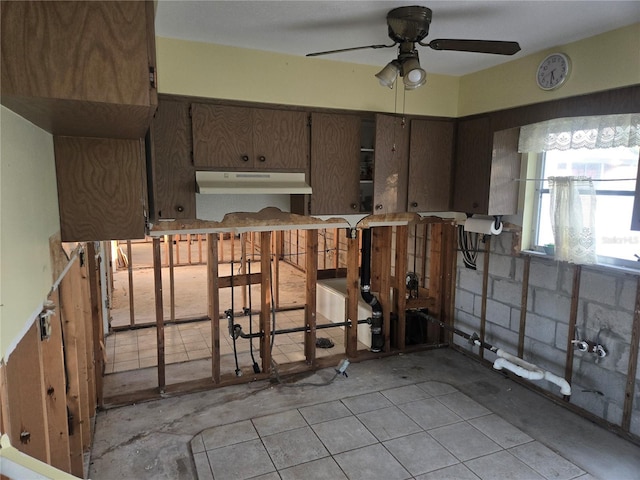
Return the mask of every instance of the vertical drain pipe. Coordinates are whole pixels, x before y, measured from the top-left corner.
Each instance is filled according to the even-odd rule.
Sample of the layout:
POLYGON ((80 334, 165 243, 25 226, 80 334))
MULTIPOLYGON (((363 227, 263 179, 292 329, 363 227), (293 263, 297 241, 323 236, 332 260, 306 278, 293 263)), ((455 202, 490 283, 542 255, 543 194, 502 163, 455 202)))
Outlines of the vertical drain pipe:
POLYGON ((372 316, 370 323, 371 327, 371 346, 370 350, 373 352, 382 352, 385 342, 383 331, 383 316, 382 307, 377 298, 371 292, 371 229, 362 229, 362 252, 361 275, 361 297, 372 307, 372 316))

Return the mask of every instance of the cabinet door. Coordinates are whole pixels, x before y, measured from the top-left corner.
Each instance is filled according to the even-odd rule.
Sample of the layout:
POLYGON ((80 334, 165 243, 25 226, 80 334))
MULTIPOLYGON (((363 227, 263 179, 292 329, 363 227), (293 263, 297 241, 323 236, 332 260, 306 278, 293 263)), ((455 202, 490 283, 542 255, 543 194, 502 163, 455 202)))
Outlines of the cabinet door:
POLYGON ((192 126, 194 163, 195 167, 226 169, 253 169, 253 148, 252 108, 199 104, 192 104, 192 126))
POLYGON ((177 218, 186 219, 195 218, 195 175, 191 157, 191 123, 189 117, 189 104, 185 102, 169 101, 162 101, 157 111, 151 127, 151 138, 153 147, 152 164, 153 190, 153 218, 157 220, 163 218, 177 218))
POLYGON ((489 190, 488 215, 511 215, 517 213, 519 189, 520 184, 513 179, 520 179, 521 156, 518 152, 519 128, 498 131, 493 134, 493 141, 491 167, 489 190))
POLYGON ((454 125, 453 121, 411 120, 408 191, 408 212, 427 212, 446 211, 450 209, 454 139, 454 125))
POLYGON ((457 127, 453 209, 458 212, 487 214, 488 210, 488 204, 492 151, 492 139, 491 122, 488 117, 480 117, 471 119, 459 121, 457 127))
POLYGON ((273 170, 306 171, 309 165, 309 138, 307 122, 307 116, 306 112, 260 109, 253 109, 254 166, 256 169, 273 170))
POLYGON ((406 212, 408 171, 409 137, 409 127, 403 118, 386 115, 376 115, 375 141, 374 178, 374 189, 373 214, 380 214, 406 212))
POLYGON ((2 103, 42 128, 54 134, 138 137, 144 136, 156 105, 156 86, 150 83, 150 68, 155 69, 155 45, 152 2, 68 1, 3 2, 1 16, 2 54, 1 77, 2 103))
POLYGON ((95 241, 145 238, 145 218, 144 213, 146 192, 144 186, 145 170, 141 140, 106 139, 74 137, 54 137, 54 145, 62 241, 95 241))
POLYGON ((310 213, 314 215, 334 215, 354 213, 359 213, 359 165, 360 143, 360 118, 350 115, 312 113, 311 125, 311 173, 310 177, 312 189, 310 213))

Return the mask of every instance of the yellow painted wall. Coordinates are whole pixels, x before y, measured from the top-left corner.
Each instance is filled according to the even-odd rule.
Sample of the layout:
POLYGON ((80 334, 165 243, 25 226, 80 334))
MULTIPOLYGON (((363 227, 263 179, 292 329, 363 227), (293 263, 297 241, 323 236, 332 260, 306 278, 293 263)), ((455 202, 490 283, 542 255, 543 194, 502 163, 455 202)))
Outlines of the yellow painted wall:
POLYGON ((458 116, 463 116, 579 95, 621 87, 640 83, 640 22, 630 26, 615 30, 580 41, 544 51, 485 70, 464 76, 460 80, 459 107, 458 116), (538 88, 535 82, 535 75, 538 65, 546 55, 557 50, 570 56, 572 66, 570 75, 566 83, 556 91, 544 91, 538 88))
MULTIPOLYGON (((403 89, 399 89, 396 103, 396 90, 382 87, 374 76, 382 67, 339 62, 325 59, 303 57, 189 41, 158 37, 156 41, 159 91, 163 93, 267 103, 382 112, 403 112, 403 89)), ((428 74, 427 85, 406 93, 405 113, 452 117, 457 115, 459 77, 428 74)))
POLYGON ((46 298, 53 283, 48 238, 60 230, 53 142, 52 136, 11 111, 2 106, 0 110, 0 320, 0 358, 5 357, 12 344, 20 339, 25 328, 32 320, 46 298))

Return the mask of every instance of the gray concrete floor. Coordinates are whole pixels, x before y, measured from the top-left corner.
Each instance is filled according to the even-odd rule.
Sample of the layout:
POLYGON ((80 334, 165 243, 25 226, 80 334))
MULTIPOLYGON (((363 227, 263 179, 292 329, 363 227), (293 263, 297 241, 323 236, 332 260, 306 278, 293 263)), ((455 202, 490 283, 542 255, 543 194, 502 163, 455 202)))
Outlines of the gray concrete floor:
MULTIPOLYGON (((262 465, 279 462, 278 473, 263 468, 264 478, 315 478, 310 472, 326 472, 332 478, 357 478, 363 472, 352 466, 361 460, 361 466, 380 456, 399 459, 408 473, 392 473, 400 478, 434 478, 411 472, 412 464, 414 458, 423 458, 430 446, 443 446, 457 458, 450 461, 452 471, 437 470, 441 478, 463 478, 469 468, 482 478, 563 478, 640 479, 640 448, 455 351, 442 349, 350 364, 347 378, 339 377, 329 385, 286 387, 265 381, 180 396, 109 410, 98 414, 89 470, 91 479, 196 479, 199 471, 203 480, 208 474, 205 459, 234 457, 250 465, 252 440, 232 445, 231 437, 252 426, 271 455, 262 459, 262 465), (471 425, 499 417, 523 434, 521 445, 504 445, 466 461, 467 453, 455 454, 458 442, 451 443, 441 428, 430 429, 404 406, 425 396, 445 405, 443 398, 430 391, 427 382, 439 382, 449 385, 475 402, 470 405, 481 415, 473 418, 462 416, 457 428, 469 429, 471 425), (299 423, 299 435, 312 428, 332 456, 322 454, 301 467, 290 467, 285 450, 276 460, 273 454, 279 447, 275 443, 283 417, 299 423), (341 422, 319 426, 312 416, 337 402, 350 410, 345 422, 359 419, 366 425, 367 420, 357 415, 359 399, 374 398, 392 401, 368 404, 367 408, 380 409, 380 417, 352 439, 353 447, 340 445, 340 436, 329 428, 344 428, 341 422), (390 444, 377 434, 375 423, 384 418, 383 409, 396 406, 419 424, 420 429, 390 444), (545 469, 545 456, 553 451, 571 466, 567 471, 545 469), (518 471, 512 467, 516 457, 534 468, 518 471), (400 452, 414 448, 415 456, 404 458, 400 452), (519 456, 511 449, 526 446, 519 456), (369 439, 364 447, 359 443, 364 436, 369 439), (336 471, 333 459, 341 467, 336 471)), ((299 383, 320 383, 334 376, 331 368, 295 379, 299 383)), ((380 473, 365 478, 387 480, 389 473, 380 473)), ((253 473, 247 474, 236 478, 250 478, 253 473)), ((222 478, 228 471, 214 477, 222 478)))

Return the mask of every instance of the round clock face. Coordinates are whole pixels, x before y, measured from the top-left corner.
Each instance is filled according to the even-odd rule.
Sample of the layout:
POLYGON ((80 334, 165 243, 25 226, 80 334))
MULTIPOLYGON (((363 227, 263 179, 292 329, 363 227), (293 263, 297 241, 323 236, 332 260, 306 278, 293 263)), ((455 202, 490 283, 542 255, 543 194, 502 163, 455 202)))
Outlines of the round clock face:
POLYGON ((540 64, 537 69, 536 80, 539 87, 544 90, 551 90, 560 87, 566 80, 569 74, 570 66, 569 58, 565 55, 560 53, 555 53, 546 57, 540 64))

